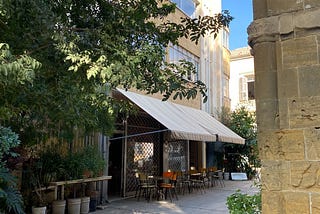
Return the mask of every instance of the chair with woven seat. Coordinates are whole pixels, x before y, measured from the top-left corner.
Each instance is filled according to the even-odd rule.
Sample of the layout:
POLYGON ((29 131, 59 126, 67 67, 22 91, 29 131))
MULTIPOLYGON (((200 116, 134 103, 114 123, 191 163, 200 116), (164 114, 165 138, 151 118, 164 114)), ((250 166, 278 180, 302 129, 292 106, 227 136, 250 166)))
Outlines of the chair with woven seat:
POLYGON ((165 196, 166 199, 168 194, 170 199, 171 203, 173 200, 173 195, 175 195, 175 196, 178 201, 178 197, 176 192, 177 174, 173 172, 164 172, 163 175, 163 182, 159 184, 160 191, 161 190, 162 190, 165 196))

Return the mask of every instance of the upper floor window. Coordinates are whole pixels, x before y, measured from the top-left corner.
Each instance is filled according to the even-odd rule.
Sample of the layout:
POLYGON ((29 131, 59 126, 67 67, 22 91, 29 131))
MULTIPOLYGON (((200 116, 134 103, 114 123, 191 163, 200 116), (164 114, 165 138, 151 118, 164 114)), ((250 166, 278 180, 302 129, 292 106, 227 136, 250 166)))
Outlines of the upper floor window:
POLYGON ((223 46, 228 49, 229 49, 229 31, 228 30, 224 28, 223 31, 223 39, 222 37, 223 46))
POLYGON ((240 97, 240 101, 244 101, 253 100, 255 99, 255 95, 254 80, 254 75, 246 75, 248 76, 241 77, 240 80, 239 84, 240 88, 240 97))
POLYGON ((224 75, 223 82, 223 93, 224 97, 228 97, 229 99, 229 79, 227 75, 224 75))
POLYGON ((176 4, 178 8, 179 8, 185 13, 189 16, 191 17, 193 16, 195 11, 196 5, 194 0, 171 0, 172 2, 176 4))
POLYGON ((171 45, 168 50, 169 52, 168 57, 169 57, 168 61, 171 63, 179 63, 180 60, 185 60, 189 62, 193 63, 193 64, 195 68, 195 73, 191 73, 191 71, 186 78, 189 80, 194 81, 198 80, 199 66, 199 57, 198 57, 180 46, 176 45, 171 45))

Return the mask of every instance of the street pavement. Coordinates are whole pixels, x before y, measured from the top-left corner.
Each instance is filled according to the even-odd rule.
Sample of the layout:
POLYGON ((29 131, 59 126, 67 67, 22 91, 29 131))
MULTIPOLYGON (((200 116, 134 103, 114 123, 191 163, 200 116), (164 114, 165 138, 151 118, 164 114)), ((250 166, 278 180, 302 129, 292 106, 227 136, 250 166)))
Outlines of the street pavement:
POLYGON ((227 214, 229 213, 226 205, 227 197, 232 194, 239 189, 242 193, 253 194, 258 192, 258 188, 255 186, 253 181, 225 181, 225 187, 216 186, 208 188, 207 187, 204 194, 199 191, 195 191, 190 194, 189 193, 183 194, 185 195, 178 194, 179 200, 173 200, 172 204, 169 200, 160 200, 162 201, 153 200, 149 202, 144 199, 144 198, 137 202, 137 198, 132 198, 117 200, 112 201, 102 208, 105 208, 92 213, 99 214, 168 214, 227 214))

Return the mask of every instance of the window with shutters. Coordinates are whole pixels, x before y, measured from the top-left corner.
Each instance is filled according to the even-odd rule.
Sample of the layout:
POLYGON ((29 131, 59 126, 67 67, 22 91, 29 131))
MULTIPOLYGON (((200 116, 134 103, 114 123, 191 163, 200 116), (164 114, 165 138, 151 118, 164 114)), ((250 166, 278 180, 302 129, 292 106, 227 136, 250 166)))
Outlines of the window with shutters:
POLYGON ((245 101, 254 100, 255 98, 254 78, 254 75, 248 75, 240 77, 239 82, 239 100, 241 101, 245 101))
POLYGON ((247 98, 247 78, 245 77, 240 77, 239 82, 239 101, 245 101, 249 100, 247 98))

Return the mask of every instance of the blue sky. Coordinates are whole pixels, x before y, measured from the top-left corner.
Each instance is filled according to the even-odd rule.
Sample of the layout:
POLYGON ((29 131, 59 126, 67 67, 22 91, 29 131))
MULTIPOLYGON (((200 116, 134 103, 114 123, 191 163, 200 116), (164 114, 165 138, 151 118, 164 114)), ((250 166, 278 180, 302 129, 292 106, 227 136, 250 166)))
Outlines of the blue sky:
POLYGON ((253 18, 252 7, 252 0, 222 0, 222 8, 225 10, 229 10, 229 11, 234 18, 231 23, 229 27, 230 27, 230 31, 229 46, 230 50, 232 50, 238 48, 247 46, 247 29, 248 25, 252 22, 253 18))

